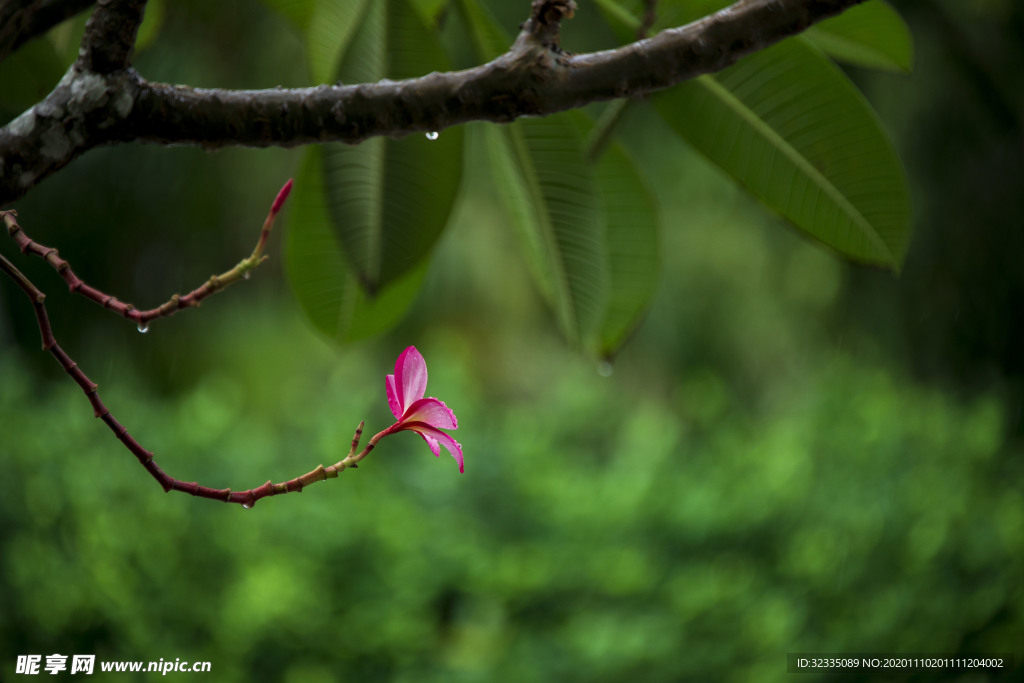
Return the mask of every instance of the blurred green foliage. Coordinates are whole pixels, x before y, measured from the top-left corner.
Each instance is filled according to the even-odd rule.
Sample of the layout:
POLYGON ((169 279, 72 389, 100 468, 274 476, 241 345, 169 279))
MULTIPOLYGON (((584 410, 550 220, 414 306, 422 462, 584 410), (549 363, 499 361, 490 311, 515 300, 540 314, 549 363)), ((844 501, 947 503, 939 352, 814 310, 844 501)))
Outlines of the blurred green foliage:
MULTIPOLYGON (((262 501, 251 511, 162 492, 95 419, 77 388, 55 378, 42 384, 18 366, 25 349, 6 349, 1 357, 0 414, 4 469, 0 493, 5 604, 0 630, 5 668, 17 653, 95 653, 101 658, 211 660, 216 680, 624 680, 782 680, 786 651, 1012 651, 1018 646, 1024 518, 1018 492, 1002 485, 1023 475, 1020 461, 1000 457, 1005 414, 993 398, 962 404, 838 351, 814 354, 802 374, 772 385, 772 396, 755 406, 738 394, 729 377, 707 366, 651 384, 638 382, 628 363, 607 379, 551 339, 491 338, 481 347, 449 327, 415 334, 432 374, 428 389, 456 411, 468 467, 461 477, 448 457, 435 460, 417 437, 385 439, 363 466, 301 493, 262 501)), ((175 476, 217 486, 247 487, 292 476, 340 457, 359 418, 375 431, 388 423, 382 380, 397 345, 334 357, 280 307, 235 307, 207 322, 201 349, 211 367, 190 388, 172 397, 154 397, 128 362, 100 383, 107 404, 175 476)), ((101 348, 79 358, 102 369, 101 348)))
MULTIPOLYGON (((993 130, 910 120, 929 103, 956 98, 934 74, 945 33, 910 15, 920 49, 916 79, 855 73, 902 143, 923 216, 903 278, 854 269, 792 234, 667 131, 645 107, 630 108, 620 126, 639 164, 649 169, 663 230, 661 284, 645 323, 610 366, 598 366, 563 347, 523 262, 508 255, 518 247, 492 177, 472 168, 411 313, 390 335, 337 352, 318 341, 285 291, 279 234, 271 239, 272 262, 202 307, 153 324, 147 335, 67 292, 55 273, 0 241, 0 249, 44 289, 59 341, 99 386, 109 408, 174 477, 240 489, 289 478, 341 458, 360 419, 371 433, 390 423, 383 384, 400 349, 415 343, 431 370, 427 394, 443 400, 458 414, 467 474, 409 433, 385 440, 357 471, 247 510, 163 492, 92 414, 84 397, 39 345, 31 308, 17 290, 0 283, 0 680, 10 679, 17 654, 92 653, 105 660, 210 660, 217 681, 571 681, 786 680, 786 652, 1013 652, 1024 663, 1024 510, 1014 354, 995 353, 1015 338, 1016 323, 1001 287, 1013 293, 1018 271, 983 265, 1010 259, 1020 199, 986 204, 983 179, 968 182, 980 195, 948 191, 966 171, 943 160, 972 158, 969 168, 997 175, 1007 167, 982 161, 1019 133, 1019 118, 993 130), (940 244, 949 220, 982 205, 993 219, 968 226, 980 245, 954 253, 940 244), (987 307, 956 309, 985 325, 956 326, 953 301, 987 301, 987 307), (927 384, 914 372, 924 360, 945 383, 927 384)), ((249 253, 270 199, 299 157, 284 151, 125 148, 93 151, 35 190, 16 208, 29 235, 54 246, 92 283, 144 306, 186 290, 249 253)), ((148 77, 210 86, 265 87, 307 79, 300 45, 274 15, 246 2, 166 4, 162 28, 138 61, 148 77)), ((988 2, 975 20, 1017 26, 1019 8, 988 2)), ((984 122, 989 100, 971 100, 960 112, 984 122)))

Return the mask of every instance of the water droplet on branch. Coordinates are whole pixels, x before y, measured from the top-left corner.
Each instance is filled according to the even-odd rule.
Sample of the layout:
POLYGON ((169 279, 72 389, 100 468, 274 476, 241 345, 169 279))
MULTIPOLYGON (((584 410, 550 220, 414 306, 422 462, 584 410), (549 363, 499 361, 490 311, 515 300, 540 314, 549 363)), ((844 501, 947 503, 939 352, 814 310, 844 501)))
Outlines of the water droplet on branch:
POLYGON ((248 502, 242 504, 243 509, 251 509, 253 508, 255 503, 254 502, 250 503, 248 502))
POLYGON ((140 320, 137 324, 137 329, 139 333, 144 334, 148 333, 149 330, 148 323, 140 320))
POLYGON ((598 365, 597 370, 598 374, 604 377, 608 377, 612 375, 614 371, 614 369, 611 363, 607 361, 601 361, 598 365))
POLYGON ((248 280, 250 279, 251 275, 251 271, 245 271, 243 274, 243 279, 248 280))
POLYGON ((439 133, 436 131, 430 131, 425 134, 426 138, 429 140, 437 140, 439 137, 439 133))

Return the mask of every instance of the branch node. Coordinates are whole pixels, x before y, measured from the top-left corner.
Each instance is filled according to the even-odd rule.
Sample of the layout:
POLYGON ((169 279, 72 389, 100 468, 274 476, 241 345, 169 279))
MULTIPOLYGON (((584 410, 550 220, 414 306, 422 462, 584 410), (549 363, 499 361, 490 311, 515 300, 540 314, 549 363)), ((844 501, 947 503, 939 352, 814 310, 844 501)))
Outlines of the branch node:
POLYGON ((557 53, 561 53, 560 42, 560 27, 562 20, 572 18, 577 7, 575 0, 534 0, 532 4, 531 17, 521 25, 521 33, 518 41, 525 39, 540 45, 557 53))
POLYGON ((364 427, 365 421, 361 421, 358 426, 355 432, 351 443, 351 447, 348 456, 350 457, 354 455, 357 451, 358 447, 364 427))
POLYGON ((197 496, 199 492, 199 486, 198 482, 184 482, 174 479, 169 488, 165 487, 167 491, 173 490, 177 490, 188 493, 193 496, 197 496))
POLYGON ((127 68, 130 64, 136 41, 138 29, 142 22, 146 0, 109 0, 99 3, 87 22, 79 53, 78 64, 82 69, 101 74, 107 74, 127 68))
POLYGON ((562 19, 568 19, 573 17, 577 6, 575 0, 534 0, 532 17, 538 19, 544 23, 560 23, 562 19))

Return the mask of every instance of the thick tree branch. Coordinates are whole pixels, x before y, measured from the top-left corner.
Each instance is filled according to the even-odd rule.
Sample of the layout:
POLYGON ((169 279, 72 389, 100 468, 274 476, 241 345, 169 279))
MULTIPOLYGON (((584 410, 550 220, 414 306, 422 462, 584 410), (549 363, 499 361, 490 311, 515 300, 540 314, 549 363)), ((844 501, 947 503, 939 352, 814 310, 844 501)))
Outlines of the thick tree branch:
POLYGON ((141 24, 147 0, 98 0, 96 7, 86 25, 76 67, 81 71, 103 75, 125 69, 129 66, 138 30, 141 24))
MULTIPOLYGON (((45 99, 0 130, 0 207, 11 202, 83 152, 101 145, 129 142, 200 145, 209 148, 231 145, 286 147, 332 141, 356 143, 373 136, 435 131, 476 120, 508 122, 525 115, 545 115, 601 101, 656 91, 703 74, 719 71, 745 55, 764 48, 864 0, 744 0, 701 20, 613 50, 577 55, 563 53, 557 43, 559 21, 571 15, 573 3, 566 0, 535 0, 533 14, 511 50, 488 64, 460 72, 430 74, 415 79, 356 85, 250 91, 199 89, 148 82, 130 69, 116 70, 131 52, 121 43, 118 49, 79 60, 45 99)), ((111 2, 126 15, 143 4, 138 0, 111 2)), ((103 25, 122 37, 124 24, 113 20, 103 25)))

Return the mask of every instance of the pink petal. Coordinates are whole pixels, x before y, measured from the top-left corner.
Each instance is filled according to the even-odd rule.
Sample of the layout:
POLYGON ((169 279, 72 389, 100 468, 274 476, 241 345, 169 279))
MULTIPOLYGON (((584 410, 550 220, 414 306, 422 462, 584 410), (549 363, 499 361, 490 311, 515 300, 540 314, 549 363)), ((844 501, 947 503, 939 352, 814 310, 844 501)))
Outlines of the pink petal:
POLYGON ((427 443, 434 455, 439 457, 440 453, 438 442, 444 445, 454 458, 459 466, 460 473, 464 473, 464 462, 462 449, 460 444, 449 435, 426 424, 413 422, 404 425, 404 429, 415 431, 421 435, 427 443))
POLYGON ((409 346, 401 353, 396 362, 395 376, 398 399, 403 409, 403 414, 416 401, 424 396, 427 383, 427 370, 425 362, 421 354, 413 346, 409 346))
POLYGON ((437 429, 457 429, 457 419, 453 412, 441 401, 435 398, 423 398, 413 403, 407 410, 401 419, 407 422, 420 422, 425 423, 437 429))
POLYGON ((395 376, 390 374, 386 376, 386 387, 389 406, 396 420, 401 420, 404 411, 396 389, 395 376))
POLYGON ((425 440, 434 456, 439 458, 440 454, 440 449, 438 441, 434 438, 421 432, 419 432, 422 438, 425 440))

